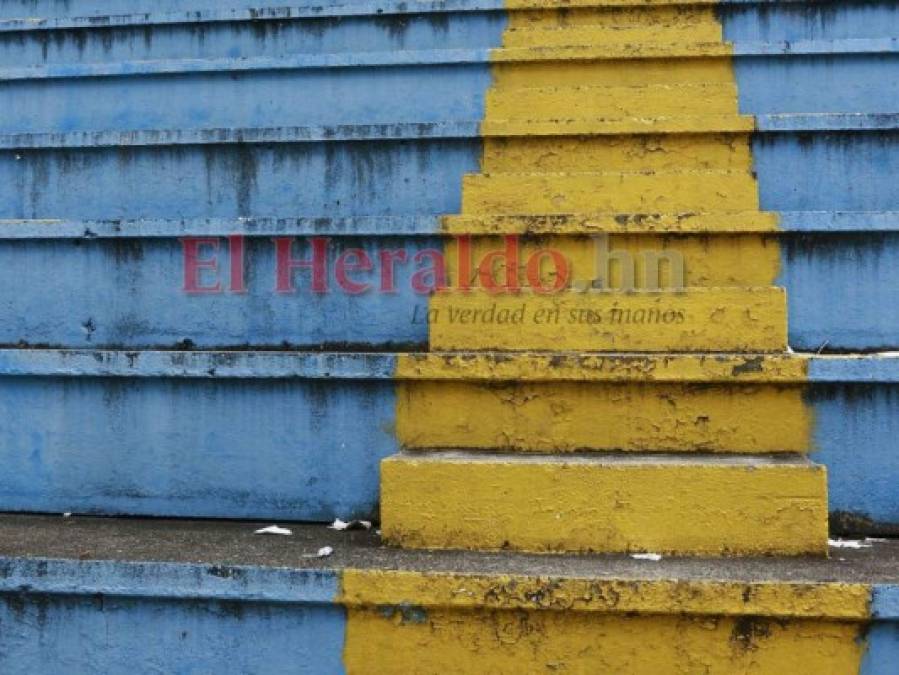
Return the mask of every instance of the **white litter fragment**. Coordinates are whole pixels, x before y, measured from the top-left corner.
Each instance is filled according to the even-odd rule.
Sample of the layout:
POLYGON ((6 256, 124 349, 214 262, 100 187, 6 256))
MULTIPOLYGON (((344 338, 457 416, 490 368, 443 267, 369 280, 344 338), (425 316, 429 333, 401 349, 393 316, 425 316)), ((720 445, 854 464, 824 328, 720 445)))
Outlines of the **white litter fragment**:
POLYGON ((836 548, 855 549, 867 548, 871 547, 871 543, 865 543, 859 540, 851 540, 829 539, 828 542, 829 546, 836 548))
POLYGON ((864 541, 867 543, 884 543, 889 541, 890 540, 886 538, 866 537, 864 541))
POLYGON ((332 524, 328 526, 331 529, 339 531, 350 530, 360 530, 358 529, 370 530, 372 525, 371 521, 361 520, 353 520, 346 522, 338 518, 332 524))
POLYGON ((660 554, 652 553, 643 553, 639 554, 631 554, 630 557, 637 560, 641 560, 657 562, 662 560, 663 556, 660 554))
POLYGON ((72 515, 72 513, 70 512, 64 512, 62 515, 63 518, 70 518, 72 515))
POLYGON ((308 558, 319 558, 328 557, 333 554, 334 550, 331 546, 326 546, 321 548, 314 554, 308 554, 301 557, 308 558))
POLYGON ((269 526, 255 531, 254 534, 259 535, 278 535, 289 536, 293 534, 291 530, 286 528, 275 525, 269 526))

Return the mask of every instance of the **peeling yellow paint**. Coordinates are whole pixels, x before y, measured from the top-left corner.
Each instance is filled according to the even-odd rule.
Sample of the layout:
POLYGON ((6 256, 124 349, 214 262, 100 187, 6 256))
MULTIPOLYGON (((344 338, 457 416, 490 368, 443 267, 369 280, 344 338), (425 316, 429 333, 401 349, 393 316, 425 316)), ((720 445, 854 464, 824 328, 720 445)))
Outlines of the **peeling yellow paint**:
POLYGON ((631 675, 693 675, 697 673, 732 675, 743 673, 781 675, 788 673, 858 673, 862 650, 859 624, 808 620, 784 621, 765 619, 704 618, 675 616, 631 617, 612 615, 469 610, 465 611, 434 610, 418 621, 403 621, 399 612, 367 609, 348 610, 345 662, 348 673, 525 673, 548 672, 587 673, 627 673, 631 675))
MULTIPOLYGON (((649 279, 657 279, 659 289, 685 287, 771 287, 777 279, 780 271, 780 254, 778 242, 770 237, 756 234, 698 235, 615 234, 604 238, 579 235, 533 236, 516 241, 519 287, 529 287, 528 262, 539 250, 554 250, 565 258, 568 271, 569 286, 579 281, 588 286, 596 279, 603 278, 610 288, 621 288, 625 262, 629 274, 633 271, 635 288, 650 288, 649 279)), ((459 278, 460 249, 458 240, 448 240, 445 246, 448 281, 451 288, 459 288, 464 280, 471 287, 481 286, 479 268, 491 252, 504 250, 504 239, 492 237, 473 237, 467 246, 470 263, 463 264, 470 272, 466 280, 459 278)), ((506 281, 506 256, 496 255, 484 269, 493 271, 487 275, 498 283, 506 281)), ((552 265, 542 263, 537 271, 541 287, 551 288, 557 276, 552 265)))
POLYGON ((516 172, 525 167, 535 171, 555 172, 592 170, 601 167, 606 171, 659 171, 688 169, 697 170, 743 170, 750 165, 751 157, 748 137, 716 134, 697 136, 594 136, 530 137, 521 139, 489 138, 484 141, 482 170, 489 173, 516 172))
POLYGON ((688 452, 695 451, 747 453, 809 451, 812 410, 804 403, 802 386, 653 383, 539 382, 489 383, 455 381, 402 381, 397 384, 397 435, 400 443, 407 448, 470 448, 564 453, 581 449, 632 451, 688 452))
POLYGON ((704 112, 721 115, 738 113, 735 85, 727 83, 702 84, 648 85, 633 87, 606 87, 595 86, 526 88, 509 90, 499 89, 488 92, 486 105, 488 119, 532 119, 560 117, 560 100, 565 100, 564 115, 573 118, 595 117, 599 118, 644 116, 649 109, 655 117, 697 114, 696 100, 702 100, 704 112))
POLYGON ((736 459, 712 462, 705 460, 615 456, 575 457, 511 456, 471 453, 408 453, 384 459, 381 464, 381 506, 383 539, 390 544, 419 548, 620 553, 648 551, 676 555, 827 555, 827 493, 825 468, 802 460, 736 459))
POLYGON ((563 39, 561 44, 594 44, 612 41, 632 43, 673 42, 682 40, 719 42, 723 40, 722 28, 712 7, 695 5, 654 6, 649 3, 631 3, 632 6, 610 6, 597 3, 572 10, 558 11, 565 3, 554 2, 536 6, 529 11, 510 11, 503 44, 507 46, 519 44, 526 46, 542 47, 552 43, 552 37, 527 37, 529 31, 540 30, 568 29, 569 37, 563 39), (572 39, 571 29, 589 31, 582 42, 572 39))
POLYGON ((808 357, 800 355, 665 354, 636 354, 536 353, 445 352, 398 354, 395 376, 398 380, 447 380, 497 382, 510 381, 657 382, 708 383, 782 383, 805 384, 808 373, 808 357))
POLYGON ((582 212, 602 212, 671 213, 690 210, 758 210, 758 193, 754 179, 748 171, 687 171, 624 173, 620 172, 532 173, 505 173, 468 175, 463 178, 463 213, 515 214, 530 213, 548 214, 582 212))
POLYGON ((816 618, 836 620, 868 620, 871 592, 867 585, 836 582, 798 582, 772 580, 742 581, 707 579, 628 578, 601 575, 583 577, 437 572, 372 569, 348 569, 343 572, 340 603, 350 607, 399 606, 456 609, 533 610, 630 614, 688 614, 704 616, 764 616, 774 618, 816 618))
POLYGON ((345 664, 349 672, 443 673, 559 671, 563 672, 675 674, 712 673, 857 673, 862 654, 861 623, 869 617, 870 589, 861 584, 772 581, 743 581, 554 577, 375 570, 347 570, 343 573, 340 602, 348 607, 345 664))

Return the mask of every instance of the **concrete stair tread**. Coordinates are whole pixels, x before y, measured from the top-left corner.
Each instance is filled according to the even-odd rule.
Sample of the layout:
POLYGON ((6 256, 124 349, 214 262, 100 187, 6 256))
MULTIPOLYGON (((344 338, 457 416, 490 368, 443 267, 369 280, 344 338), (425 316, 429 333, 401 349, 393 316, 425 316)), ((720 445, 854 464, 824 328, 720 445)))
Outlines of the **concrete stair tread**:
POLYGON ((755 557, 716 559, 712 562, 690 557, 668 557, 653 565, 621 555, 586 554, 579 556, 511 552, 425 551, 384 547, 375 527, 370 530, 334 531, 324 523, 277 522, 292 531, 292 536, 253 536, 254 530, 273 524, 269 521, 251 521, 73 516, 0 513, 0 560, 66 560, 244 566, 303 569, 387 569, 465 574, 505 574, 568 578, 678 579, 702 582, 764 582, 780 580, 798 584, 859 583, 899 584, 899 540, 871 540, 865 548, 832 548, 829 559, 816 556, 787 558, 755 557), (333 556, 325 558, 302 557, 326 545, 334 548, 333 556))
POLYGON ((616 135, 686 133, 747 133, 755 130, 756 122, 754 116, 729 114, 713 115, 650 115, 635 117, 569 117, 562 115, 554 119, 506 119, 492 118, 481 123, 481 133, 486 136, 596 135, 616 135))
POLYGON ((490 99, 522 95, 533 93, 558 93, 567 95, 574 93, 585 95, 603 95, 607 96, 626 95, 653 95, 665 92, 681 92, 693 94, 705 92, 720 92, 730 94, 737 94, 737 84, 730 82, 674 82, 672 83, 656 83, 633 85, 565 85, 514 87, 504 87, 490 90, 487 95, 490 99))
POLYGON ((6 376, 67 377, 201 378, 286 379, 294 378, 351 380, 445 380, 514 382, 518 381, 707 382, 770 382, 802 384, 812 381, 848 383, 878 382, 899 383, 899 354, 843 355, 820 355, 803 353, 755 354, 624 353, 577 351, 532 351, 515 353, 482 351, 384 352, 237 351, 201 350, 191 352, 148 350, 63 349, 0 349, 0 373, 6 376))
POLYGON ((668 42, 664 41, 652 42, 612 42, 605 44, 584 44, 573 41, 559 40, 554 43, 550 42, 543 46, 519 46, 513 43, 491 51, 492 62, 505 62, 576 61, 630 60, 668 58, 678 59, 728 57, 733 54, 733 47, 721 42, 668 42))
POLYGON ((525 465, 541 465, 549 463, 574 467, 581 466, 599 466, 622 469, 633 467, 656 467, 661 470, 673 466, 705 466, 745 468, 754 470, 787 467, 823 469, 806 455, 792 452, 785 452, 762 454, 732 454, 693 452, 683 452, 679 453, 646 451, 634 452, 566 452, 561 454, 543 453, 525 453, 483 450, 443 448, 417 448, 402 452, 403 457, 412 461, 441 463, 448 462, 494 464, 498 462, 525 465))
MULTIPOLYGON (((553 178, 580 177, 593 177, 597 178, 618 177, 639 177, 656 176, 660 177, 675 176, 689 176, 710 177, 714 176, 733 177, 751 176, 753 172, 733 169, 687 169, 683 170, 661 169, 660 170, 614 171, 548 171, 490 172, 466 174, 466 177, 475 177, 479 179, 525 177, 553 178)), ((745 213, 749 210, 737 210, 745 213)))
POLYGON ((462 234, 469 233, 546 233, 639 233, 674 232, 725 233, 778 232, 778 213, 754 211, 717 211, 657 213, 617 213, 609 212, 558 214, 495 214, 443 216, 442 221, 445 232, 462 234))

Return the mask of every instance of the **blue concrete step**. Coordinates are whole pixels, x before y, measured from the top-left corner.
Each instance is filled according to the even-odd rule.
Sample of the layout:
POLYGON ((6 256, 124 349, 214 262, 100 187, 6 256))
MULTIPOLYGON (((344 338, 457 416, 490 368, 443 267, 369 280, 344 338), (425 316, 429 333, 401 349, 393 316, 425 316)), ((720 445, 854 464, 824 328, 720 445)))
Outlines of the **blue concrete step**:
MULTIPOLYGON (((406 350, 427 345, 427 287, 416 286, 415 279, 430 264, 426 251, 441 251, 453 265, 452 236, 442 235, 438 216, 399 216, 392 208, 397 202, 381 194, 383 216, 264 219, 208 218, 123 221, 73 220, 76 201, 94 211, 97 203, 74 189, 75 179, 60 183, 58 197, 74 206, 63 221, 0 221, 0 304, 8 317, 0 326, 0 345, 138 349, 194 346, 200 348, 345 348, 406 350), (292 237, 293 257, 311 260, 314 236, 328 238, 322 245, 328 293, 313 292, 311 272, 297 269, 292 293, 276 293, 276 237, 292 237), (359 295, 344 292, 336 276, 338 258, 353 248, 362 249, 373 263, 373 271, 354 275, 372 288, 359 295), (206 263, 197 271, 197 288, 220 288, 214 293, 186 293, 185 237, 212 237, 199 248, 201 260, 216 261, 216 271, 206 263), (394 264, 393 292, 383 292, 381 251, 405 250, 406 262, 394 264), (232 281, 231 261, 239 259, 237 245, 242 246, 246 292, 240 292, 236 275, 232 281), (64 298, 64 302, 47 302, 47 297, 64 298), (227 237, 242 236, 238 245, 227 237)), ((780 261, 776 284, 788 290, 790 345, 800 351, 890 350, 899 347, 899 315, 886 309, 899 304, 899 221, 894 212, 789 212, 782 214, 781 232, 697 234, 702 243, 725 239, 769 242, 780 261)), ((138 199, 136 184, 112 176, 112 163, 106 178, 91 181, 88 171, 71 176, 96 191, 98 201, 121 194, 123 199, 138 199)), ((148 200, 164 196, 162 179, 188 200, 192 197, 172 171, 144 187, 148 200)), ((448 166, 444 166, 424 183, 435 190, 417 193, 430 206, 446 186, 431 184, 448 166)), ((273 169, 259 184, 276 188, 287 176, 273 169)), ((286 197, 268 194, 243 195, 251 202, 286 197)), ((350 200, 355 182, 351 178, 343 189, 350 200)), ((224 210, 224 201, 206 211, 224 210)), ((591 278, 592 268, 580 272, 591 278)), ((176 211, 178 202, 165 205, 176 211)))
POLYGON ((424 355, 269 352, 152 352, 0 349, 0 412, 6 422, 0 430, 0 461, 7 469, 0 477, 0 510, 232 518, 268 518, 327 521, 337 518, 372 518, 377 514, 380 460, 400 450, 396 413, 398 385, 417 382, 490 382, 492 387, 547 386, 566 381, 597 389, 631 381, 642 372, 657 373, 640 386, 734 387, 735 395, 761 387, 784 387, 804 398, 811 426, 807 439, 813 460, 829 468, 830 510, 836 524, 870 533, 899 532, 899 511, 894 496, 899 467, 893 448, 899 417, 899 359, 893 356, 790 356, 765 359, 708 357, 721 368, 711 375, 677 366, 697 357, 661 355, 655 359, 623 355, 549 357, 535 365, 530 356, 424 355))
POLYGON ((667 666, 712 659, 727 672, 748 672, 764 666, 773 672, 792 659, 838 672, 886 675, 899 648, 899 545, 896 541, 863 543, 862 549, 831 548, 832 559, 753 559, 640 561, 623 556, 572 556, 418 552, 380 548, 377 535, 364 531, 336 532, 321 526, 289 525, 292 536, 253 536, 254 530, 269 523, 216 523, 11 516, 0 516, 0 669, 8 673, 236 672, 275 673, 473 672, 488 654, 494 672, 523 672, 548 664, 591 673, 599 662, 650 670, 659 657, 667 666), (652 650, 630 647, 630 634, 643 641, 674 632, 693 637, 670 652, 664 639, 652 650), (323 547, 333 550, 328 557, 316 557, 323 547))

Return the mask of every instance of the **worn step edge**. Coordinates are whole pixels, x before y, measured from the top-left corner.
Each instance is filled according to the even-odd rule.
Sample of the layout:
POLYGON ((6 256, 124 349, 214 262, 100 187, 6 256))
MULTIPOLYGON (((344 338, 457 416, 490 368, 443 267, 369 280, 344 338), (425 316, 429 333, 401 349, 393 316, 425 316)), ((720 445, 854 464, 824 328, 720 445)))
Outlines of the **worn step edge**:
POLYGON ((678 555, 827 555, 827 498, 826 469, 800 456, 721 457, 713 455, 616 454, 580 456, 498 454, 447 450, 402 452, 381 461, 381 528, 386 543, 412 548, 621 553, 651 552, 678 555))
POLYGON ((658 562, 644 562, 620 556, 567 556, 464 552, 422 552, 383 548, 372 532, 335 532, 322 525, 292 524, 293 538, 253 537, 253 523, 0 515, 0 593, 234 600, 297 603, 336 603, 348 606, 407 606, 585 612, 798 617, 854 620, 899 619, 899 542, 874 542, 866 550, 840 549, 838 559, 721 559, 712 567, 702 560, 666 558, 658 562), (311 557, 324 544, 335 550, 329 558, 311 557))
POLYGON ((863 355, 765 354, 665 354, 534 352, 504 353, 476 352, 388 353, 253 351, 190 351, 49 349, 21 349, 0 349, 0 377, 102 377, 210 379, 225 378, 356 380, 548 381, 607 382, 777 383, 782 384, 831 383, 899 384, 899 353, 863 355))
POLYGON ((647 43, 604 45, 576 45, 539 47, 463 48, 354 52, 287 54, 277 57, 260 57, 178 58, 86 63, 57 63, 0 67, 0 82, 91 78, 102 77, 132 77, 162 75, 266 71, 444 65, 489 64, 573 61, 617 61, 665 59, 705 59, 718 57, 807 56, 816 55, 831 56, 867 54, 899 54, 899 39, 884 39, 802 40, 794 42, 682 43, 647 43))
POLYGON ((885 113, 822 113, 739 116, 730 115, 608 120, 563 119, 547 121, 442 121, 357 124, 228 128, 103 130, 64 132, 42 132, 0 133, 0 149, 24 150, 33 149, 208 145, 436 139, 476 139, 488 137, 557 136, 605 136, 661 134, 702 134, 768 132, 785 133, 794 132, 899 131, 899 113, 885 113))
MULTIPOLYGON (((417 0, 410 2, 403 0, 360 0, 353 2, 342 0, 327 0, 306 5, 270 6, 227 10, 207 9, 183 12, 151 12, 116 15, 95 15, 56 18, 44 17, 13 18, 0 20, 0 32, 45 31, 72 28, 102 28, 120 26, 142 26, 247 21, 257 21, 358 16, 408 15, 422 13, 513 11, 546 8, 544 0, 417 0)), ((559 4, 560 8, 574 8, 605 7, 620 8, 633 7, 646 9, 656 6, 763 5, 775 3, 801 3, 807 0, 650 0, 566 0, 559 4)))
POLYGON ((784 234, 793 232, 824 233, 899 232, 899 211, 818 211, 740 212, 723 212, 646 214, 614 213, 543 215, 532 214, 467 216, 449 215, 346 217, 274 217, 157 219, 153 218, 96 220, 58 219, 0 219, 0 240, 67 239, 175 238, 186 236, 228 236, 265 237, 277 235, 368 236, 439 236, 511 234, 560 234, 583 235, 597 233, 646 234, 667 233, 728 235, 745 233, 784 234))

